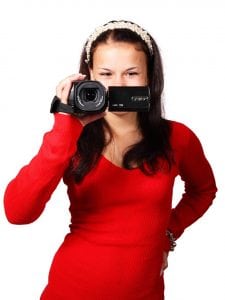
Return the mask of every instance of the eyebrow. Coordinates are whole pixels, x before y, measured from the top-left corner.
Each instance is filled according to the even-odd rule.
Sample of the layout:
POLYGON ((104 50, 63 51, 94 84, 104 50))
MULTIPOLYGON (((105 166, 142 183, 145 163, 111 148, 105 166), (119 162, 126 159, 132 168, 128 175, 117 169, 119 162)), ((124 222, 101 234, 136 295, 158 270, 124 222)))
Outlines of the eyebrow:
MULTIPOLYGON (((135 69, 138 69, 138 67, 136 66, 132 67, 131 67, 125 70, 126 71, 131 71, 135 69)), ((103 67, 101 68, 102 67, 98 68, 105 71, 107 71, 111 72, 113 70, 106 68, 103 67)))

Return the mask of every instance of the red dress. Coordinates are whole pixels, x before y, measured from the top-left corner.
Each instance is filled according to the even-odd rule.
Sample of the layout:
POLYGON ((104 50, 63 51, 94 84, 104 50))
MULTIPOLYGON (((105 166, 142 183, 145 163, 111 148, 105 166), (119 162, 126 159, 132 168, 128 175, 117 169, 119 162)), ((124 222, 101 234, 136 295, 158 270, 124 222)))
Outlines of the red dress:
POLYGON ((171 143, 175 157, 175 163, 170 171, 162 170, 153 176, 146 176, 138 169, 128 170, 115 166, 103 156, 93 170, 78 185, 71 177, 65 177, 64 174, 76 149, 76 142, 82 130, 80 123, 73 117, 61 114, 55 114, 55 121, 53 129, 45 135, 42 145, 38 153, 28 165, 21 169, 16 178, 9 183, 5 195, 5 206, 6 214, 10 222, 18 224, 31 223, 39 217, 56 186, 63 177, 68 187, 68 195, 70 200, 71 224, 71 232, 66 236, 64 241, 54 257, 49 275, 49 282, 42 294, 41 300, 164 300, 164 287, 163 278, 160 274, 164 250, 168 250, 168 241, 165 235, 166 229, 170 229, 177 238, 181 235, 185 228, 198 219, 210 206, 215 195, 216 187, 212 171, 204 155, 199 141, 192 131, 182 124, 171 121, 172 130, 171 143), (179 174, 185 183, 185 191, 179 204, 172 210, 172 195, 174 180, 179 174))

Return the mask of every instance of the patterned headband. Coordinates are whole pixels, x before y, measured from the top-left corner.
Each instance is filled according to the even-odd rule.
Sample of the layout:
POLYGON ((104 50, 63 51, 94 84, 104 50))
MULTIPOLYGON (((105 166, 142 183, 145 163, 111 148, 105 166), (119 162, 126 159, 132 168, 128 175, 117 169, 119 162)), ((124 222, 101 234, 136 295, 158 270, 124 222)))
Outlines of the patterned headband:
POLYGON ((142 28, 138 25, 134 23, 125 21, 112 21, 102 26, 96 28, 95 30, 90 36, 85 47, 87 58, 86 56, 85 62, 88 64, 90 61, 90 52, 92 44, 102 33, 108 31, 108 30, 121 29, 128 29, 140 36, 142 39, 147 45, 151 54, 153 54, 153 48, 151 40, 149 35, 147 31, 142 28))

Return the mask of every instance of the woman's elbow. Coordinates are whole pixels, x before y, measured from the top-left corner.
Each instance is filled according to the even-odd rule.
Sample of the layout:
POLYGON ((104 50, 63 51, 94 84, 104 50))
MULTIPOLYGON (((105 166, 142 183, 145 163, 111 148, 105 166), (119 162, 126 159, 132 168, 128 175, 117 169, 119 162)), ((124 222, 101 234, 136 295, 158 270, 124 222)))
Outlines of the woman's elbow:
POLYGON ((6 208, 5 211, 5 215, 8 222, 14 225, 23 225, 32 223, 39 217, 37 216, 32 216, 22 215, 15 212, 9 211, 6 208))
POLYGON ((23 225, 32 223, 39 218, 44 208, 45 207, 40 207, 37 209, 31 209, 20 206, 19 207, 13 204, 13 201, 4 201, 4 207, 6 219, 7 219, 9 223, 16 225, 23 225))

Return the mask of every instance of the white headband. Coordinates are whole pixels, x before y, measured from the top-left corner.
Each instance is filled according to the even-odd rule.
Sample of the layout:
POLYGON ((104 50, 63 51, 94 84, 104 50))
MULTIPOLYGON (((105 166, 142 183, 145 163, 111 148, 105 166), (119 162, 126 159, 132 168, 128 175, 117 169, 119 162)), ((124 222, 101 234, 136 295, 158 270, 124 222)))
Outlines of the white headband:
POLYGON ((151 40, 149 35, 147 31, 143 29, 138 25, 137 24, 125 21, 113 21, 104 25, 97 27, 93 33, 90 36, 85 47, 86 52, 87 56, 85 62, 88 63, 90 62, 90 52, 92 44, 98 37, 100 35, 108 30, 121 29, 128 29, 137 34, 138 34, 147 45, 151 54, 153 54, 153 48, 151 40))

